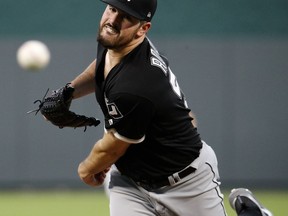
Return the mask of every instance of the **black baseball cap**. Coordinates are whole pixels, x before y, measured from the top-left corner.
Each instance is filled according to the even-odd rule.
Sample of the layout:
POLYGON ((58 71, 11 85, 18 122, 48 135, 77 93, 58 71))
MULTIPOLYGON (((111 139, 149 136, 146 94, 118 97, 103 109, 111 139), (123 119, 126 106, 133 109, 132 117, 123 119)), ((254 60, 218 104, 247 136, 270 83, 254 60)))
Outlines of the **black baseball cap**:
POLYGON ((157 6, 157 0, 101 0, 101 1, 110 5, 121 10, 130 15, 142 21, 151 21, 152 18, 156 10, 157 6))

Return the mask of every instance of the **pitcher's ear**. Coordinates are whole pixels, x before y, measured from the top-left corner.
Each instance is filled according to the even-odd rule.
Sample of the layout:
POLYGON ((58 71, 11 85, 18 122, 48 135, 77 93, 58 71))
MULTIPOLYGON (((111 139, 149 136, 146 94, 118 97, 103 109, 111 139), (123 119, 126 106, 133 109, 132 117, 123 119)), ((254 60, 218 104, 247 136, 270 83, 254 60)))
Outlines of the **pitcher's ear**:
POLYGON ((142 37, 142 35, 147 33, 151 27, 151 22, 149 22, 143 21, 143 24, 142 22, 138 32, 140 37, 141 35, 142 37))

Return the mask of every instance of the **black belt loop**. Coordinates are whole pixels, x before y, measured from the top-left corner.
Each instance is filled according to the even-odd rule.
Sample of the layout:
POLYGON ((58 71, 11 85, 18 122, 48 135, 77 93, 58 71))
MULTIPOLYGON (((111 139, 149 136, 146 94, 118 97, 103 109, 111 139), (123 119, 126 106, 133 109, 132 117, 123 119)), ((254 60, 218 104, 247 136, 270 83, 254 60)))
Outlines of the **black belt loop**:
POLYGON ((148 181, 137 181, 136 184, 140 186, 149 191, 152 190, 153 190, 166 186, 171 186, 180 181, 180 180, 196 171, 195 167, 189 166, 188 167, 181 171, 170 176, 166 178, 161 181, 154 182, 148 181))
POLYGON ((178 174, 181 179, 196 171, 196 169, 194 167, 190 166, 185 169, 179 172, 178 174))

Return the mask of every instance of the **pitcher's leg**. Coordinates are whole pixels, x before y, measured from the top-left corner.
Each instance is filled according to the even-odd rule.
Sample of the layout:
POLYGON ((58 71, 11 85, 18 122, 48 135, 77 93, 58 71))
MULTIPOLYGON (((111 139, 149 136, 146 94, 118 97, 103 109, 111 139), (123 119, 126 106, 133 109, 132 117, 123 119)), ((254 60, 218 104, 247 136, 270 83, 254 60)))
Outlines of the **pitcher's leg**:
POLYGON ((110 216, 153 216, 157 215, 154 208, 151 203, 148 196, 139 189, 135 184, 135 183, 128 178, 122 175, 115 169, 110 171, 111 177, 109 187, 110 206, 109 204, 110 210, 110 216))
POLYGON ((191 199, 191 202, 189 202, 191 213, 187 212, 181 215, 190 216, 227 216, 226 213, 223 202, 223 198, 218 194, 218 189, 216 188, 214 189, 206 192, 195 197, 191 199))
MULTIPOLYGON (((191 216, 226 216, 226 213, 223 202, 223 196, 219 189, 220 182, 218 182, 219 177, 217 159, 213 150, 213 149, 206 144, 204 144, 197 162, 197 170, 190 175, 184 178, 179 182, 174 185, 163 188, 154 192, 150 193, 150 196, 159 203, 167 208, 166 212, 171 212, 166 215, 191 216)), ((191 166, 196 164, 191 163, 191 166)))
POLYGON ((199 165, 198 169, 195 173, 195 177, 192 180, 190 185, 191 189, 198 193, 196 196, 192 197, 189 203, 191 205, 190 210, 190 215, 188 210, 185 214, 182 215, 197 216, 227 216, 225 209, 223 201, 224 197, 220 190, 220 186, 219 177, 220 179, 218 168, 218 163, 216 155, 213 149, 204 142, 203 146, 203 150, 200 156, 201 162, 199 165))

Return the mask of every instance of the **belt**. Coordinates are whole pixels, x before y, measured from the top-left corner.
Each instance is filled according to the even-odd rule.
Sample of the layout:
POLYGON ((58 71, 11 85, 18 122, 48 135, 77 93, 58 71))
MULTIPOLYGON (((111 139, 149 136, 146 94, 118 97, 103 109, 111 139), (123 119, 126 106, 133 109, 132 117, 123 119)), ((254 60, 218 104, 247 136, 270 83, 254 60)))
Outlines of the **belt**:
POLYGON ((183 170, 165 178, 161 180, 157 181, 153 181, 149 180, 145 181, 146 180, 140 181, 136 181, 136 184, 140 186, 149 191, 149 190, 153 190, 166 186, 171 186, 178 182, 185 177, 191 174, 197 170, 193 167, 189 166, 183 170))

